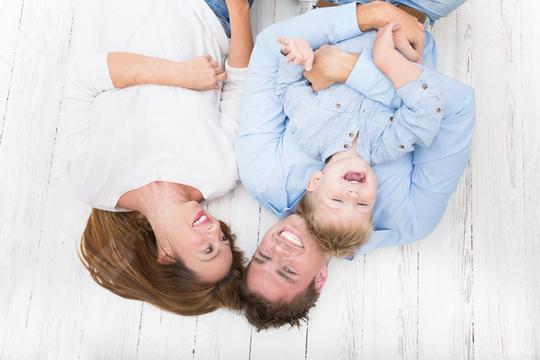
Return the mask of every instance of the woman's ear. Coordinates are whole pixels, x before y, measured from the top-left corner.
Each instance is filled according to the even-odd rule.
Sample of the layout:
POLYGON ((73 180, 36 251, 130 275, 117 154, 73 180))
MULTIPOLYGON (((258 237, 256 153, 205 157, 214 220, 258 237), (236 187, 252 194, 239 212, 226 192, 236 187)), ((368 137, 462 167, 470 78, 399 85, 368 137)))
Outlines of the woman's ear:
POLYGON ((316 171, 312 176, 309 181, 306 188, 307 191, 310 192, 314 191, 318 185, 321 178, 323 174, 321 171, 316 171))
POLYGON ((319 293, 320 293, 327 279, 328 275, 328 263, 326 263, 321 269, 318 275, 316 276, 315 281, 315 290, 319 293))
POLYGON ((171 264, 176 262, 176 261, 172 256, 168 255, 172 253, 169 243, 165 244, 161 244, 156 238, 157 248, 157 260, 159 264, 166 265, 171 264))

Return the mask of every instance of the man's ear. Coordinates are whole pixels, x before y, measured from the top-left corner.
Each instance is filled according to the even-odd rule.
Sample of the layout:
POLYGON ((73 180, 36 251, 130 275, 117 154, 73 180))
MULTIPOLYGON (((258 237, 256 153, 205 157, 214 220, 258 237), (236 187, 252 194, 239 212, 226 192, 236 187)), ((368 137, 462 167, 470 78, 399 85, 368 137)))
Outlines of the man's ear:
POLYGON ((318 275, 316 276, 315 281, 315 290, 319 293, 320 293, 327 279, 328 275, 328 263, 326 263, 321 269, 318 275))
POLYGON ((320 171, 316 171, 312 176, 309 181, 306 188, 307 191, 310 192, 314 191, 318 185, 320 180, 323 175, 324 174, 320 171))

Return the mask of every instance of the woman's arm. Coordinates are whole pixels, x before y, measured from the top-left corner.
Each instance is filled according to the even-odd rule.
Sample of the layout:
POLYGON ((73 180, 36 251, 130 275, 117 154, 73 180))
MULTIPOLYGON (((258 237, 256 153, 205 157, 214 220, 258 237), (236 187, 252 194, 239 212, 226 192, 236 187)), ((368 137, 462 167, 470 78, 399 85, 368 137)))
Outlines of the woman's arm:
POLYGON ((219 88, 219 82, 224 80, 226 75, 218 63, 209 56, 197 57, 187 61, 178 62, 126 52, 112 52, 107 55, 108 68, 111 80, 116 88, 124 88, 132 86, 150 84, 182 87, 194 90, 209 90, 219 88))
POLYGON ((231 29, 231 43, 228 61, 229 65, 234 68, 245 68, 248 66, 250 57, 253 49, 253 39, 250 18, 248 1, 244 0, 228 0, 226 1, 229 13, 231 29))

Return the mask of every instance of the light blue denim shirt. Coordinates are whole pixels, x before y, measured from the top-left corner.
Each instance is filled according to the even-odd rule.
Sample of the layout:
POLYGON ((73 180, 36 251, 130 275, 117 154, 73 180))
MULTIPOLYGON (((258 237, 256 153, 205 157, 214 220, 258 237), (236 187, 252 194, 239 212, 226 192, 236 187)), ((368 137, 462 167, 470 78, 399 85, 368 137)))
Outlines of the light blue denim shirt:
MULTIPOLYGON (((280 66, 276 84, 276 93, 280 97, 285 113, 289 120, 288 125, 291 129, 289 133, 309 156, 325 161, 335 153, 349 149, 352 145, 352 141, 358 134, 357 147, 358 155, 368 162, 371 166, 398 159, 405 154, 414 150, 414 145, 426 146, 430 145, 438 131, 443 114, 439 82, 442 76, 430 69, 425 69, 418 80, 410 82, 396 91, 401 101, 396 109, 366 99, 365 95, 344 84, 336 84, 327 89, 315 92, 303 75, 303 67, 286 62, 284 57, 280 66)), ((362 49, 362 56, 367 56, 368 49, 362 49)))
MULTIPOLYGON (((314 171, 322 169, 324 165, 320 158, 313 157, 304 151, 294 136, 276 91, 276 81, 281 61, 280 46, 276 41, 277 36, 305 38, 315 50, 325 44, 337 44, 351 52, 359 43, 372 41, 373 35, 362 34, 358 27, 356 16, 356 4, 316 10, 271 26, 259 34, 250 62, 241 111, 240 127, 236 142, 236 152, 240 177, 247 190, 264 206, 280 217, 289 214, 304 193, 308 180, 314 171)), ((432 231, 444 213, 450 195, 455 191, 469 158, 470 146, 474 124, 474 93, 471 88, 447 77, 440 76, 438 83, 443 111, 439 131, 429 146, 418 147, 399 158, 373 167, 378 179, 378 192, 373 214, 375 231, 368 243, 360 249, 359 254, 380 246, 398 245, 422 238, 432 231)), ((368 97, 362 102, 361 114, 368 114, 368 121, 378 114, 373 109, 381 103, 393 109, 399 108, 398 96, 387 79, 375 69, 371 61, 361 61, 357 63, 346 84, 368 97)), ((426 32, 426 48, 423 55, 425 68, 434 68, 436 49, 430 34, 426 32)))

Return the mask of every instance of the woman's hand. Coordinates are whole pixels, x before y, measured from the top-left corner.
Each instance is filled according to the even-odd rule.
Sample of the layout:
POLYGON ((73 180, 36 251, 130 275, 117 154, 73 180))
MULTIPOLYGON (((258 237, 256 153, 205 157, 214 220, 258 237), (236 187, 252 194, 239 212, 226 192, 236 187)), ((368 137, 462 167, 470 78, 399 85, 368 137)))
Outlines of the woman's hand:
POLYGON ((171 85, 199 91, 219 89, 220 83, 226 79, 226 74, 221 66, 210 56, 206 54, 206 56, 197 57, 190 60, 176 63, 170 75, 171 85))
POLYGON ((289 39, 280 37, 276 40, 283 46, 281 51, 284 56, 286 56, 286 61, 302 66, 306 71, 310 71, 312 68, 314 60, 314 54, 313 50, 310 45, 306 40, 299 38, 291 38, 289 39))

